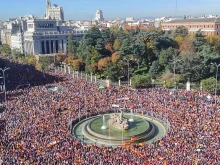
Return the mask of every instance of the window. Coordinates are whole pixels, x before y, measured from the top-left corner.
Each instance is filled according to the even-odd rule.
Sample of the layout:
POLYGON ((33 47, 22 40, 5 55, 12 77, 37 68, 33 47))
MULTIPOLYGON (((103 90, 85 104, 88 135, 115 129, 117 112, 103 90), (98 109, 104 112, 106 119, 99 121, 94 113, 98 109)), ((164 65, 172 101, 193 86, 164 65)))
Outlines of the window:
POLYGON ((33 28, 33 24, 28 24, 28 28, 33 28))

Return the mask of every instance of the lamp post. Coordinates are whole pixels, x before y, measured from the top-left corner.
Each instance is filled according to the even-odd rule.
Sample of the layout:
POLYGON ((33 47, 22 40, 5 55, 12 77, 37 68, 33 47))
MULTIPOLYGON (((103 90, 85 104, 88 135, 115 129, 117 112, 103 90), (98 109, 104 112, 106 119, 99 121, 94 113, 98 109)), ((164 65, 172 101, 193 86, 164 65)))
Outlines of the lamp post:
POLYGON ((211 65, 215 65, 217 70, 216 71, 216 80, 215 93, 215 106, 217 102, 217 84, 218 78, 217 80, 218 76, 218 69, 220 65, 219 63, 218 65, 215 61, 215 63, 211 63, 211 65))
POLYGON ((6 95, 6 91, 5 80, 5 76, 4 72, 9 69, 11 68, 7 68, 5 67, 4 69, 0 68, 0 70, 1 70, 3 74, 4 87, 5 99, 5 103, 7 100, 6 95))

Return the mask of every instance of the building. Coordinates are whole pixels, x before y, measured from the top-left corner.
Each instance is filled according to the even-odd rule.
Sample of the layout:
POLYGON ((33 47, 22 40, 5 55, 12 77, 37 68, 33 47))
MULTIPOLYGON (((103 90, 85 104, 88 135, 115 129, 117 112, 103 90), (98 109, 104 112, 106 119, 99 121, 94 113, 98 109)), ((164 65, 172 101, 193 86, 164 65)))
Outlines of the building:
POLYGON ((37 55, 42 54, 52 54, 57 52, 61 52, 65 54, 67 53, 68 37, 71 34, 73 34, 73 39, 76 40, 81 40, 83 36, 87 31, 88 30, 74 29, 70 29, 69 27, 65 26, 57 26, 57 21, 53 19, 36 19, 32 20, 28 20, 27 23, 27 30, 24 34, 24 50, 25 54, 37 55))
POLYGON ((196 32, 200 31, 205 35, 220 35, 220 19, 219 17, 217 18, 211 18, 189 19, 179 19, 173 20, 169 22, 163 22, 162 24, 162 28, 164 31, 168 31, 173 30, 180 26, 185 26, 188 30, 189 34, 193 35, 197 33, 196 32))
POLYGON ((58 21, 64 21, 64 11, 62 7, 60 7, 57 5, 56 4, 52 5, 51 4, 50 0, 47 0, 46 3, 46 12, 45 19, 54 19, 58 21))
POLYGON ((95 20, 99 22, 104 22, 103 12, 101 10, 97 10, 95 16, 95 20))
POLYGON ((24 38, 23 31, 20 23, 19 27, 19 31, 18 32, 11 35, 11 49, 13 50, 15 50, 13 49, 18 50, 22 53, 24 53, 24 38))
POLYGON ((134 22, 135 21, 133 17, 126 17, 126 22, 134 22))

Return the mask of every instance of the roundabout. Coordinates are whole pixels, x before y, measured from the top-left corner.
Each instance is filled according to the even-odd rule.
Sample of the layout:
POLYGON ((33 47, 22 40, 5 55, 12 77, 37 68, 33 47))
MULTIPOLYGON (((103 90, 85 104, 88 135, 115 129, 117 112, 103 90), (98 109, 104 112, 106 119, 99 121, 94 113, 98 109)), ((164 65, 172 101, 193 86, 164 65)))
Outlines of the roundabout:
POLYGON ((166 135, 167 131, 167 123, 163 121, 156 118, 153 118, 149 116, 145 116, 138 114, 132 114, 132 118, 130 113, 120 114, 122 113, 111 113, 107 114, 98 115, 84 119, 75 124, 72 129, 72 136, 78 139, 84 143, 89 144, 111 146, 116 147, 122 145, 128 145, 138 143, 146 142, 150 144, 151 143, 161 139, 162 137, 166 135), (117 123, 111 122, 113 118, 117 123))

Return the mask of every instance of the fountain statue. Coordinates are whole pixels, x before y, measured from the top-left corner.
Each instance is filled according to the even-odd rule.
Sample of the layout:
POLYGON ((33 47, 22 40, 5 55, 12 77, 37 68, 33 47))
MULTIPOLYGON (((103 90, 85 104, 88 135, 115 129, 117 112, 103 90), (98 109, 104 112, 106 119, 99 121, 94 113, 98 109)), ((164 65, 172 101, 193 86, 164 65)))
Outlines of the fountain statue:
POLYGON ((101 128, 102 130, 107 129, 105 118, 104 114, 103 117, 103 124, 101 128))
POLYGON ((128 121, 124 116, 123 112, 121 110, 121 113, 119 115, 115 113, 111 114, 110 113, 109 125, 113 127, 118 129, 125 130, 129 129, 129 125, 128 121))

